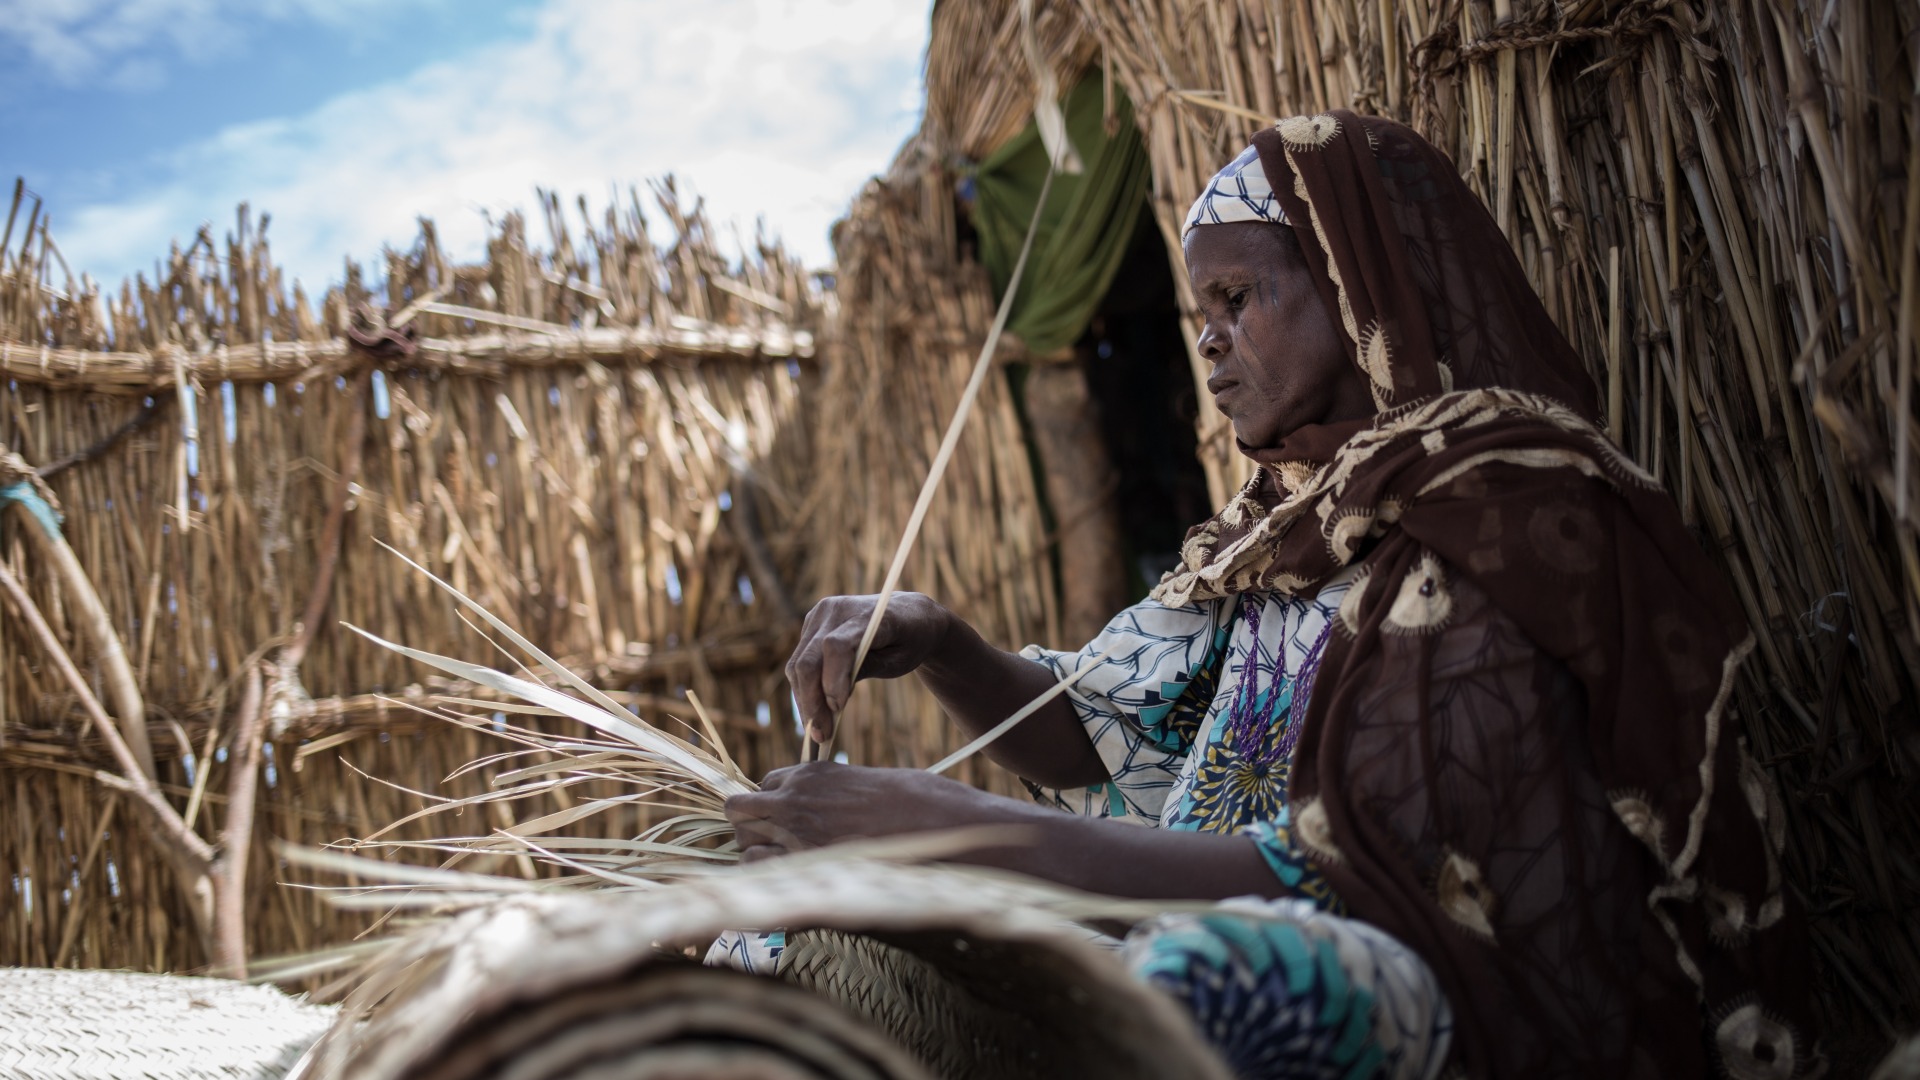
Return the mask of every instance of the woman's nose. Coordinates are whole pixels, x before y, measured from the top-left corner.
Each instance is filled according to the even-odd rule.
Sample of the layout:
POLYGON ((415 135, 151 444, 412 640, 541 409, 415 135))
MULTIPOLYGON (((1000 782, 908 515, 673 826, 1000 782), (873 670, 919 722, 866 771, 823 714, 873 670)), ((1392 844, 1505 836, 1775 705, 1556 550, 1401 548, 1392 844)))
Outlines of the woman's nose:
POLYGON ((1230 341, 1227 335, 1221 332, 1210 321, 1204 324, 1197 345, 1198 351, 1204 359, 1216 363, 1230 351, 1230 341))

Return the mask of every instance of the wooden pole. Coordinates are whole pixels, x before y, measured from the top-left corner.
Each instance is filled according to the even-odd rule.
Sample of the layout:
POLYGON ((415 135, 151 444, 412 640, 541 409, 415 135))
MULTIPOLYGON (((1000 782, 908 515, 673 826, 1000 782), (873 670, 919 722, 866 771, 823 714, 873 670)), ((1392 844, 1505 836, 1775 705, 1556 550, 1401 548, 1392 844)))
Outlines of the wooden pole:
MULTIPOLYGON (((117 730, 123 735, 140 773, 150 779, 155 778, 154 761, 146 725, 144 703, 123 645, 107 611, 84 568, 58 528, 50 528, 22 501, 11 503, 26 522, 23 531, 31 537, 39 553, 53 566, 99 663, 109 696, 113 699, 119 720, 117 730)), ((33 472, 18 455, 7 453, 0 463, 0 475, 33 472)))
POLYGON ((0 591, 7 596, 77 698, 123 772, 120 777, 103 771, 95 774, 95 778, 134 797, 134 803, 144 811, 157 844, 173 869, 204 936, 213 938, 212 873, 214 853, 211 847, 190 829, 141 768, 130 746, 110 719, 37 606, 14 575, 0 563, 0 591))

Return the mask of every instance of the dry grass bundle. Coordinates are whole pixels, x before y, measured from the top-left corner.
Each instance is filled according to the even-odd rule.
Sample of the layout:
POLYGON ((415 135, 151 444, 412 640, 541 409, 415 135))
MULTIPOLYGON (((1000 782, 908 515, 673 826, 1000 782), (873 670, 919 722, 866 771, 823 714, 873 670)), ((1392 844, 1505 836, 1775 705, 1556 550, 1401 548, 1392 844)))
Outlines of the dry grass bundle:
POLYGON ((471 763, 463 772, 500 764, 530 752, 548 759, 495 775, 493 791, 437 803, 387 826, 372 838, 414 821, 472 806, 522 801, 585 783, 603 782, 634 789, 630 794, 589 799, 574 806, 499 828, 500 839, 438 840, 428 844, 397 845, 479 853, 529 850, 559 867, 616 882, 642 880, 631 876, 652 857, 697 855, 732 860, 734 851, 696 847, 709 840, 731 838, 732 830, 722 812, 725 798, 757 789, 728 754, 722 734, 689 691, 711 751, 645 722, 616 700, 558 662, 472 599, 397 552, 393 553, 526 654, 531 661, 580 695, 576 697, 544 682, 521 660, 526 678, 389 642, 354 626, 355 631, 381 647, 440 670, 466 683, 502 694, 520 704, 467 699, 448 705, 570 720, 589 727, 606 738, 587 741, 445 711, 440 715, 464 727, 492 730, 526 748, 522 753, 499 755, 471 763), (670 809, 675 815, 652 825, 636 838, 566 838, 547 841, 545 846, 527 841, 613 809, 642 806, 670 809), (594 854, 567 856, 553 850, 585 847, 594 854), (618 864, 602 870, 595 863, 618 864))
MULTIPOLYGON (((287 982, 350 966, 350 992, 335 1027, 314 1048, 301 1076, 572 1076, 586 1059, 620 1075, 901 1077, 1055 1076, 1086 1067, 1121 1076, 1226 1075, 1173 1003, 1135 981, 1071 920, 1140 918, 1165 906, 1099 899, 1018 877, 976 871, 901 867, 875 859, 930 859, 1021 840, 1017 830, 989 828, 870 841, 715 874, 738 859, 723 800, 755 787, 728 755, 723 736, 692 697, 711 750, 645 723, 458 590, 413 566, 534 662, 523 678, 367 636, 382 647, 523 702, 512 711, 573 719, 606 738, 570 739, 445 711, 447 720, 495 733, 523 747, 475 766, 533 755, 540 760, 496 775, 497 791, 432 805, 395 826, 482 804, 496 805, 589 780, 608 780, 632 790, 494 830, 490 836, 355 845, 452 856, 436 870, 317 850, 287 850, 291 862, 372 882, 330 897, 341 908, 411 913, 412 928, 394 937, 280 961, 259 976, 287 982), (689 965, 722 930, 775 926, 793 935, 777 981, 689 965), (614 808, 640 803, 674 813, 633 838, 548 835, 614 808), (474 872, 472 857, 519 859, 517 878, 474 872), (583 928, 599 925, 602 938, 581 952, 583 928), (540 670, 556 677, 579 697, 540 681, 540 670)), ((943 773, 998 738, 1104 661, 1104 653, 931 769, 943 773)))
MULTIPOLYGON (((1909 795, 1920 766, 1920 544, 1913 356, 1920 287, 1920 108, 1915 105, 1920 3, 1897 2, 1414 0, 1405 3, 1062 0, 1040 6, 1040 39, 1061 82, 1096 71, 1129 96, 1151 152, 1153 213, 1172 253, 1181 216, 1208 176, 1276 117, 1342 106, 1404 119, 1448 152, 1500 221, 1552 315, 1591 362, 1622 446, 1665 483, 1735 584, 1761 645, 1737 691, 1753 747, 1789 796, 1791 879, 1813 916, 1823 999, 1842 1024, 1892 1031, 1920 1022, 1920 928, 1903 914, 1920 901, 1920 809, 1909 795)), ((854 464, 913 443, 926 424, 914 407, 878 412, 852 408, 882 385, 907 403, 951 393, 947 350, 980 340, 991 303, 954 220, 953 183, 1031 115, 1034 84, 1018 44, 1017 0, 941 3, 929 54, 927 121, 885 181, 870 190, 840 230, 846 349, 823 390, 830 407, 871 422, 842 436, 854 464)), ((1037 514, 1037 491, 1007 468, 1000 445, 970 443, 955 470, 1012 482, 937 506, 927 528, 938 539, 907 578, 961 607, 1002 644, 1054 640, 1050 615, 1029 602, 1045 590, 1045 552, 1000 523, 1037 514)), ((1244 474, 1219 418, 1203 409, 1200 451, 1216 501, 1244 474)), ((879 522, 902 516, 908 497, 875 480, 843 486, 839 503, 879 522)), ((841 541, 843 515, 827 514, 841 580, 871 580, 881 559, 870 540, 841 541)), ((1192 319, 1182 268, 1174 268, 1180 304, 1192 319)), ((890 697, 895 716, 926 706, 890 697)))
MULTIPOLYGON (((348 846, 452 856, 447 866, 471 856, 517 858, 526 878, 569 886, 642 888, 686 873, 688 862, 732 863, 740 856, 724 806, 729 797, 759 789, 727 750, 726 737, 691 690, 687 696, 701 724, 684 738, 652 723, 565 667, 480 604, 399 553, 392 552, 525 655, 523 659, 495 641, 494 645, 523 671, 522 677, 398 644, 350 626, 374 644, 500 696, 498 700, 448 698, 436 708, 414 707, 460 727, 501 737, 520 749, 478 759, 452 775, 516 765, 493 773, 490 790, 458 798, 442 798, 348 846), (479 807, 499 808, 589 784, 598 792, 564 809, 497 826, 490 835, 382 842, 381 837, 397 829, 479 807), (555 835, 599 814, 642 807, 671 814, 630 837, 555 835), (506 713, 571 721, 593 730, 599 739, 506 724, 506 713)), ((943 774, 965 762, 1093 671, 1119 647, 1118 643, 1087 661, 1011 715, 928 768, 943 774)), ((911 549, 910 533, 901 548, 911 549)))

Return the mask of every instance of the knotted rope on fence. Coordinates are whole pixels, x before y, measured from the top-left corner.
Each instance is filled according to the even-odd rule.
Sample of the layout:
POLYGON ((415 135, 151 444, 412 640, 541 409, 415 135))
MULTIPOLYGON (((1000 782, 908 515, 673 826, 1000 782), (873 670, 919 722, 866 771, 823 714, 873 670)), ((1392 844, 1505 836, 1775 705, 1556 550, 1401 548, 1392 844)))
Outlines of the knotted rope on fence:
MULTIPOLYGON (((1508 22, 1471 41, 1462 42, 1458 22, 1448 21, 1413 47, 1411 67, 1423 79, 1450 74, 1466 64, 1483 61, 1500 53, 1546 46, 1605 40, 1620 46, 1636 46, 1661 29, 1679 31, 1677 20, 1665 11, 1665 0, 1638 0, 1621 8, 1608 23, 1590 26, 1553 26, 1550 18, 1508 22)), ((1637 49, 1622 49, 1608 64, 1622 63, 1637 49)))
POLYGON ((57 498, 41 476, 19 454, 0 448, 0 512, 9 504, 18 501, 43 526, 49 535, 58 535, 63 519, 57 498))

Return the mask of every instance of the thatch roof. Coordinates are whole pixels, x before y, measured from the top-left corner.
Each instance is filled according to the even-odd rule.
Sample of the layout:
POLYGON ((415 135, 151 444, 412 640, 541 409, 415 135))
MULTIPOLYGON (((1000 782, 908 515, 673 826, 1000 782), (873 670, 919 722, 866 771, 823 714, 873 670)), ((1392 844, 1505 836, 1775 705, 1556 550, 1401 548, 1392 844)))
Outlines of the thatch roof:
MULTIPOLYGON (((1129 96, 1152 156, 1152 209, 1172 252, 1179 219, 1206 179, 1262 126, 1281 116, 1343 106, 1409 121, 1451 155, 1503 225, 1552 314, 1592 364, 1622 446, 1665 482, 1736 586, 1761 645, 1737 691, 1754 750, 1790 795, 1792 883, 1812 912, 1824 996, 1832 1010, 1886 1031, 1920 1022, 1920 938, 1904 913, 1920 902, 1920 810, 1909 796, 1920 758, 1920 543, 1913 393, 1920 184, 1915 3, 1570 3, 1446 0, 1385 5, 1084 0, 1037 5, 1034 40, 1062 87, 1086 71, 1129 96)), ((952 395, 953 357, 978 347, 992 298, 978 269, 960 257, 951 191, 956 180, 1027 122, 1035 95, 1016 0, 942 0, 935 10, 925 125, 893 172, 865 195, 842 230, 842 297, 851 371, 832 371, 826 399, 850 403, 877 386, 932 407, 850 412, 868 423, 843 437, 904 459, 890 472, 850 470, 837 505, 862 508, 841 579, 875 581, 912 492, 893 477, 918 475, 929 414, 952 395)), ((972 442, 977 473, 1008 481, 955 494, 936 513, 909 581, 949 598, 1011 642, 1046 639, 1045 552, 1026 529, 984 551, 980 522, 1041 513, 995 438, 972 442), (1016 566, 1019 585, 981 592, 1016 566)), ((1243 475, 1218 417, 1203 409, 1200 450, 1217 498, 1243 475)), ((884 707, 897 717, 913 703, 886 696, 884 707)))

